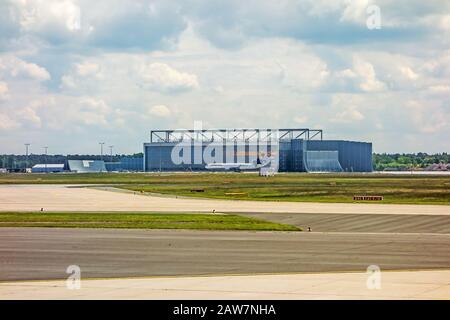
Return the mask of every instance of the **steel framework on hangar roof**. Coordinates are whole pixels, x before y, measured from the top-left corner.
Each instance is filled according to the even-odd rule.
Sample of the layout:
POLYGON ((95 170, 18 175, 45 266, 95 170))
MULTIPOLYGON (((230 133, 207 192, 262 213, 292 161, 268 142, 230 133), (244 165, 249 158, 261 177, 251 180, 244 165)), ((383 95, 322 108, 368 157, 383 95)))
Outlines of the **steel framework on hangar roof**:
POLYGON ((292 129, 259 129, 253 128, 239 129, 235 128, 233 129, 185 129, 163 130, 151 130, 150 137, 150 143, 165 143, 186 141, 186 140, 207 142, 222 141, 248 141, 252 140, 261 141, 265 141, 276 138, 280 140, 285 139, 296 139, 313 140, 314 138, 323 140, 323 130, 319 129, 300 128, 292 129))

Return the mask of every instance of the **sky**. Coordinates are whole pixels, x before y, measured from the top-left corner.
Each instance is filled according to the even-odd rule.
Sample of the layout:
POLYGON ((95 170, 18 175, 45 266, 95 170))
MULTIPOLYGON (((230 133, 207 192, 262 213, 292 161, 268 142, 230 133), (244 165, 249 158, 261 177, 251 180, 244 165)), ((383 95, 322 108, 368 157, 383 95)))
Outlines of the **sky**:
POLYGON ((341 139, 373 142, 374 152, 450 152, 450 1, 446 0, 339 0, 267 1, 263 0, 185 1, 51 0, 0 0, 0 153, 25 153, 24 143, 30 143, 30 153, 41 154, 47 145, 49 154, 92 154, 100 152, 99 142, 114 146, 114 154, 140 152, 152 129, 194 128, 194 121, 202 121, 203 128, 307 128, 324 129, 324 139, 341 139))

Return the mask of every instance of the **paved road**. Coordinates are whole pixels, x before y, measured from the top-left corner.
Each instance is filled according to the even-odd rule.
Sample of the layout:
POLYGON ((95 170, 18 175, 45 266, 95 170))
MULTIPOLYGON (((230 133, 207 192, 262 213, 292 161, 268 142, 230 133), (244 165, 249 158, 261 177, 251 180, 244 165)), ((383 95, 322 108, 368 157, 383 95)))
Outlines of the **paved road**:
POLYGON ((83 277, 108 277, 221 274, 306 272, 340 271, 344 270, 365 271, 368 265, 375 264, 384 269, 409 269, 450 268, 450 235, 424 234, 374 234, 352 233, 262 232, 162 230, 63 229, 39 228, 0 228, 0 280, 55 279, 68 277, 65 273, 67 266, 75 264, 81 267, 83 277))
POLYGON ((450 215, 450 206, 440 205, 397 205, 385 204, 325 203, 282 202, 260 201, 242 201, 165 197, 135 194, 124 192, 115 192, 86 188, 77 188, 60 185, 0 185, 0 211, 39 211, 41 207, 46 211, 149 211, 180 212, 210 212, 214 209, 218 212, 258 212, 305 213, 362 214, 391 214, 450 215))
POLYGON ((370 214, 335 214, 313 213, 241 213, 241 215, 253 217, 275 222, 290 224, 303 228, 305 231, 310 226, 312 231, 323 232, 339 232, 392 233, 429 233, 450 234, 450 218, 446 215, 420 215, 370 214))

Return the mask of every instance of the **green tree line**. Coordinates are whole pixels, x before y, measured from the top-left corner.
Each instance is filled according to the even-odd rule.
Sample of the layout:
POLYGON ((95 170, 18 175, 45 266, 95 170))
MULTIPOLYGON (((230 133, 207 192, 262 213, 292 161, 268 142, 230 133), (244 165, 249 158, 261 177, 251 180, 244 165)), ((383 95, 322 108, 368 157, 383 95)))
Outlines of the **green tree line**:
POLYGON ((375 171, 394 170, 406 170, 423 169, 433 164, 439 164, 441 163, 446 164, 450 162, 450 156, 446 153, 429 154, 425 153, 420 153, 402 154, 398 153, 394 154, 380 153, 382 154, 373 153, 373 166, 375 171))
MULTIPOLYGON (((398 153, 394 154, 380 153, 373 153, 373 167, 375 171, 392 170, 400 170, 423 169, 433 164, 445 163, 444 164, 450 163, 450 156, 446 153, 440 153, 434 154, 420 153, 402 154, 398 153)), ((127 154, 118 155, 118 154, 112 156, 108 155, 81 155, 77 154, 73 155, 56 155, 32 154, 28 156, 28 163, 26 155, 0 155, 0 168, 20 168, 31 167, 36 164, 41 163, 47 164, 58 163, 65 163, 66 160, 103 160, 107 162, 118 162, 121 158, 128 157, 143 157, 143 153, 127 154)))

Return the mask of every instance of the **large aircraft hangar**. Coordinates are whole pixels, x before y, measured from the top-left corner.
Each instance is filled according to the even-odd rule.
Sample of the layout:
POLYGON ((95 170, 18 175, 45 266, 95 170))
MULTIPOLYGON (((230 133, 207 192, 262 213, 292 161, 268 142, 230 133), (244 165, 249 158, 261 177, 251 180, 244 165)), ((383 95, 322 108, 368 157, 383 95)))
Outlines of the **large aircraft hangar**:
POLYGON ((204 129, 198 130, 176 129, 174 130, 152 130, 150 134, 150 142, 144 143, 144 171, 202 171, 207 170, 208 164, 215 163, 227 164, 238 163, 244 164, 269 159, 278 172, 372 172, 372 144, 368 142, 362 142, 339 140, 323 140, 323 130, 317 129, 204 129))

